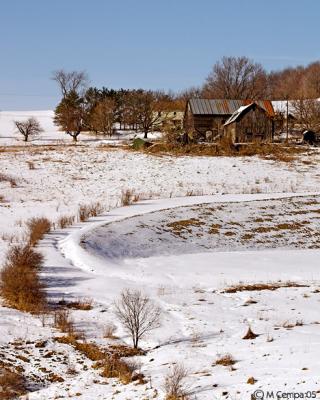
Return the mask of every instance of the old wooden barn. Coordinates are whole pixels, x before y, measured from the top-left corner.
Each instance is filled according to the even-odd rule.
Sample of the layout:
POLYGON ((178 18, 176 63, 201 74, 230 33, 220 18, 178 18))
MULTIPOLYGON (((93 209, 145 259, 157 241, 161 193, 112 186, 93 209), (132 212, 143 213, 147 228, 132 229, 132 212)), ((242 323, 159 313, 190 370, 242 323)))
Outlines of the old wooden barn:
POLYGON ((274 121, 267 111, 258 104, 254 102, 246 106, 242 106, 224 123, 224 134, 230 138, 235 143, 247 143, 260 141, 269 142, 273 141, 274 127, 274 121))
MULTIPOLYGON (((225 124, 228 119, 242 107, 252 104, 253 100, 237 100, 215 99, 201 99, 195 98, 193 99, 189 99, 186 105, 184 120, 184 127, 186 131, 191 137, 208 141, 215 141, 223 136, 225 129, 225 124)), ((274 111, 271 101, 266 100, 262 101, 257 101, 256 104, 267 113, 261 118, 265 118, 266 114, 270 118, 274 118, 274 111)))

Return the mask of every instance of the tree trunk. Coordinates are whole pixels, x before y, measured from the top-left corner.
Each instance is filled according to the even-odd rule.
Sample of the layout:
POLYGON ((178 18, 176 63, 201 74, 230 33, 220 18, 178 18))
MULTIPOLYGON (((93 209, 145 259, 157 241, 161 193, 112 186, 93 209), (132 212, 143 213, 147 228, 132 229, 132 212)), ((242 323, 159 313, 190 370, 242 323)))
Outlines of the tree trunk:
POLYGON ((148 132, 144 132, 144 139, 147 139, 148 138, 147 134, 148 136, 148 132))

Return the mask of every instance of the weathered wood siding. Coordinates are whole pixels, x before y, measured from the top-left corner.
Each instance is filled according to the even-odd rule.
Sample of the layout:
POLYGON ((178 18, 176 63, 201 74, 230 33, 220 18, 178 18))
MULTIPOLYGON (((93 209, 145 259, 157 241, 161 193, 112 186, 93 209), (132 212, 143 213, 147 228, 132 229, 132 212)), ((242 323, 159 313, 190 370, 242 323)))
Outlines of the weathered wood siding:
POLYGON ((271 118, 266 114, 266 112, 259 107, 255 107, 246 113, 239 121, 231 123, 225 127, 225 134, 230 136, 234 142, 241 143, 253 142, 258 141, 272 141, 273 137, 273 122, 271 118))

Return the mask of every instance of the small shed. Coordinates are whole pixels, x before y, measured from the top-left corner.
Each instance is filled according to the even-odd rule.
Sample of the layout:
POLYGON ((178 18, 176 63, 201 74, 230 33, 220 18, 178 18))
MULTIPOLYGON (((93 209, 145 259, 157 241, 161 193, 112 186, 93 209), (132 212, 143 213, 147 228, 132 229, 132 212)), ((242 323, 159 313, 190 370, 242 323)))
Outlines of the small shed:
POLYGON ((239 107, 239 109, 224 123, 224 134, 230 137, 234 143, 244 143, 262 141, 270 142, 273 140, 274 128, 274 124, 273 119, 267 111, 258 104, 253 101, 251 104, 239 107))
MULTIPOLYGON (((197 139, 203 139, 209 141, 216 141, 224 134, 224 125, 226 122, 240 107, 249 105, 253 103, 253 100, 249 100, 215 99, 207 99, 193 98, 188 100, 186 107, 184 118, 184 127, 185 131, 197 139)), ((265 110, 270 117, 274 117, 274 111, 271 101, 267 100, 260 100, 255 102, 261 108, 265 110)))

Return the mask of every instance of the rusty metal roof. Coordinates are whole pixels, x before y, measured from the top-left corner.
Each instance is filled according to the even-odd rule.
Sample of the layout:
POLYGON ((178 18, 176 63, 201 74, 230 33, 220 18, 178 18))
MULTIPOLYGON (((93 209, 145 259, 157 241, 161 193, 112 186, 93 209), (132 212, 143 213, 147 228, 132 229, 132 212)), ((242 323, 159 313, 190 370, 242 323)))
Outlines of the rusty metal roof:
POLYGON ((248 105, 254 102, 266 111, 272 118, 274 115, 274 110, 271 101, 267 100, 261 100, 257 101, 251 100, 237 100, 215 99, 201 99, 195 98, 189 100, 189 103, 191 111, 194 115, 232 115, 236 111, 242 106, 248 105))

